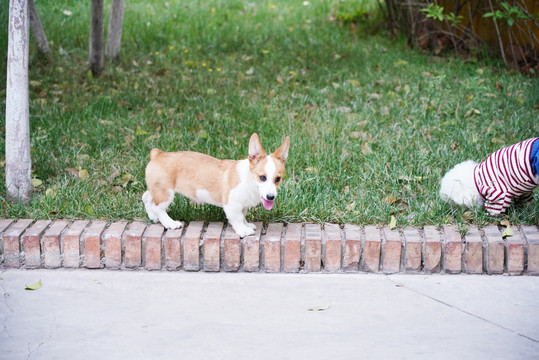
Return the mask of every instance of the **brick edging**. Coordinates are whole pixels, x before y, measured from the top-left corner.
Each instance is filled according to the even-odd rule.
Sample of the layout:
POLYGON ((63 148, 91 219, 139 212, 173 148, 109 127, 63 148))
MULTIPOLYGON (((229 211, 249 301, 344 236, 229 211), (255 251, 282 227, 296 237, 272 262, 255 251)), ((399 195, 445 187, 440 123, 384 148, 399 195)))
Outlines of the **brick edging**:
POLYGON ((192 222, 178 230, 166 230, 159 224, 148 225, 139 221, 107 223, 99 220, 56 221, 23 219, 0 219, 0 268, 45 268, 134 269, 180 271, 231 272, 306 273, 311 272, 342 273, 359 272, 402 273, 418 273, 539 275, 539 228, 535 226, 512 227, 515 236, 502 238, 498 226, 490 225, 482 229, 472 226, 463 237, 454 226, 444 225, 441 230, 433 226, 410 227, 400 230, 392 230, 387 227, 325 224, 291 224, 273 223, 264 228, 258 222, 256 234, 240 239, 230 227, 220 222, 192 222))

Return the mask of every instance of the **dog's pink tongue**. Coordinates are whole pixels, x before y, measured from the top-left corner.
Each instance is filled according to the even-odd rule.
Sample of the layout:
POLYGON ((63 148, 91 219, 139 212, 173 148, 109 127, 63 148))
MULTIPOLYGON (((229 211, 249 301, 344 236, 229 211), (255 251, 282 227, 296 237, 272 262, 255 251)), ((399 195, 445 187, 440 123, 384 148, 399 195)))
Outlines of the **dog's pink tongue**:
POLYGON ((265 200, 267 199, 262 198, 263 205, 266 210, 270 210, 272 209, 274 205, 274 201, 270 200, 265 200))

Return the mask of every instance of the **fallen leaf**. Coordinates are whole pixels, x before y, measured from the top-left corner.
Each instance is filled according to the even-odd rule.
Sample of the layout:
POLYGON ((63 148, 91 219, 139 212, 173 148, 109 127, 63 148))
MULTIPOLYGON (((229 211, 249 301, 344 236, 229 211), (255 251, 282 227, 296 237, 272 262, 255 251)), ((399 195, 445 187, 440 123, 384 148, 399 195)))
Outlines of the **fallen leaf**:
POLYGON ((135 138, 134 135, 130 134, 129 134, 124 137, 124 139, 125 143, 129 145, 133 142, 135 138))
POLYGON ((365 155, 372 154, 373 152, 371 148, 369 143, 367 142, 366 142, 361 145, 361 151, 363 155, 365 155))
POLYGON ((510 221, 507 219, 503 219, 505 220, 500 221, 500 225, 508 227, 510 226, 510 221))
POLYGON ((502 238, 514 236, 514 232, 513 231, 510 227, 506 227, 504 231, 503 231, 501 235, 502 237, 502 238))
POLYGON ((328 310, 330 308, 330 304, 322 306, 315 306, 308 309, 308 311, 321 311, 328 310))
POLYGON ((354 87, 358 87, 360 86, 360 82, 359 81, 354 79, 351 79, 346 81, 351 84, 354 87))
POLYGON ((67 168, 66 171, 71 175, 75 177, 78 177, 79 171, 79 170, 72 168, 67 168))
POLYGON ((390 230, 394 230, 396 227, 396 218, 393 214, 391 217, 389 226, 390 230))
POLYGON ((78 177, 82 180, 87 180, 90 176, 87 170, 83 169, 81 169, 78 173, 78 177))
POLYGON ((481 115, 481 112, 479 110, 475 109, 471 109, 469 110, 465 113, 465 117, 470 117, 476 115, 481 115))
POLYGON ((116 170, 112 172, 107 178, 108 181, 111 182, 121 174, 121 171, 120 170, 116 170))
POLYGON ((385 198, 385 202, 390 203, 388 204, 392 204, 396 202, 397 200, 396 198, 390 195, 385 198))
POLYGON ((382 95, 377 93, 370 93, 372 94, 368 94, 368 99, 373 100, 378 100, 382 98, 382 95))
POLYGON ((405 60, 401 60, 403 59, 396 61, 394 64, 394 66, 399 66, 408 64, 409 63, 405 60))
POLYGON ((51 198, 53 199, 55 198, 57 193, 56 192, 56 191, 51 188, 50 188, 46 190, 45 194, 46 196, 51 198))
POLYGON ((503 86, 498 82, 496 82, 496 88, 501 91, 502 89, 503 91, 503 86))
POLYGON ((32 186, 34 187, 38 187, 42 185, 42 181, 40 179, 36 178, 32 178, 32 186))
POLYGON ((32 285, 27 286, 26 285, 25 290, 36 290, 41 288, 42 287, 42 283, 40 279, 38 282, 32 285))
POLYGON ((465 211, 462 216, 462 219, 466 221, 471 220, 473 220, 475 215, 473 211, 468 211, 470 210, 466 211, 465 211))
POLYGON ((419 176, 402 175, 398 177, 398 180, 403 181, 411 182, 416 181, 421 181, 425 178, 421 176, 419 176))

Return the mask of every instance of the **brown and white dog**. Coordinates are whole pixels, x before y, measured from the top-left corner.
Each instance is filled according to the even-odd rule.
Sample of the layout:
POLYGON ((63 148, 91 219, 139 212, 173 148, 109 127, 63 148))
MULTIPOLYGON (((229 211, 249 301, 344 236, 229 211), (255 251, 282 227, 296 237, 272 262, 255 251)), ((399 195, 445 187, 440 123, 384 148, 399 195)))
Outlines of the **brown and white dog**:
POLYGON ((181 227, 181 222, 172 220, 167 213, 168 206, 172 203, 176 192, 188 198, 197 203, 205 203, 215 205, 223 208, 229 222, 240 237, 253 234, 256 227, 253 223, 247 223, 245 216, 248 209, 262 202, 265 209, 272 210, 277 191, 283 177, 291 139, 287 136, 282 144, 273 154, 266 155, 258 136, 255 132, 250 138, 248 151, 249 157, 243 160, 220 160, 204 154, 189 151, 173 152, 164 152, 156 148, 152 149, 150 153, 150 161, 146 168, 146 176, 147 190, 142 197, 146 211, 150 219, 155 222, 159 221, 165 228, 176 229, 181 227))

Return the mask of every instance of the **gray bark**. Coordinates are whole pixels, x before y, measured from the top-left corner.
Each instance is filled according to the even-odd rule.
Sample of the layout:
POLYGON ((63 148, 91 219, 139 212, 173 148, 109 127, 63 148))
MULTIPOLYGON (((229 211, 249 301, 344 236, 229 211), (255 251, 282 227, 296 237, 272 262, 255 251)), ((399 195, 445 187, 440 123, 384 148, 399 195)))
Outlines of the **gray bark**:
POLYGON ((28 0, 28 9, 30 22, 30 26, 35 38, 39 53, 45 57, 50 61, 52 58, 51 52, 47 38, 42 26, 37 10, 35 6, 34 0, 28 0))
POLYGON ((91 11, 90 30, 89 53, 89 67, 93 75, 98 75, 104 67, 103 42, 104 25, 103 8, 103 0, 91 0, 91 11))
POLYGON ((8 42, 7 69, 6 100, 6 139, 5 144, 6 162, 5 166, 7 197, 10 201, 27 201, 32 194, 29 122, 28 66, 29 41, 28 0, 10 0, 9 9, 8 42))
POLYGON ((108 27, 107 40, 105 50, 105 56, 110 59, 118 59, 121 46, 122 29, 124 10, 125 3, 124 0, 112 0, 111 7, 111 12, 108 27))

